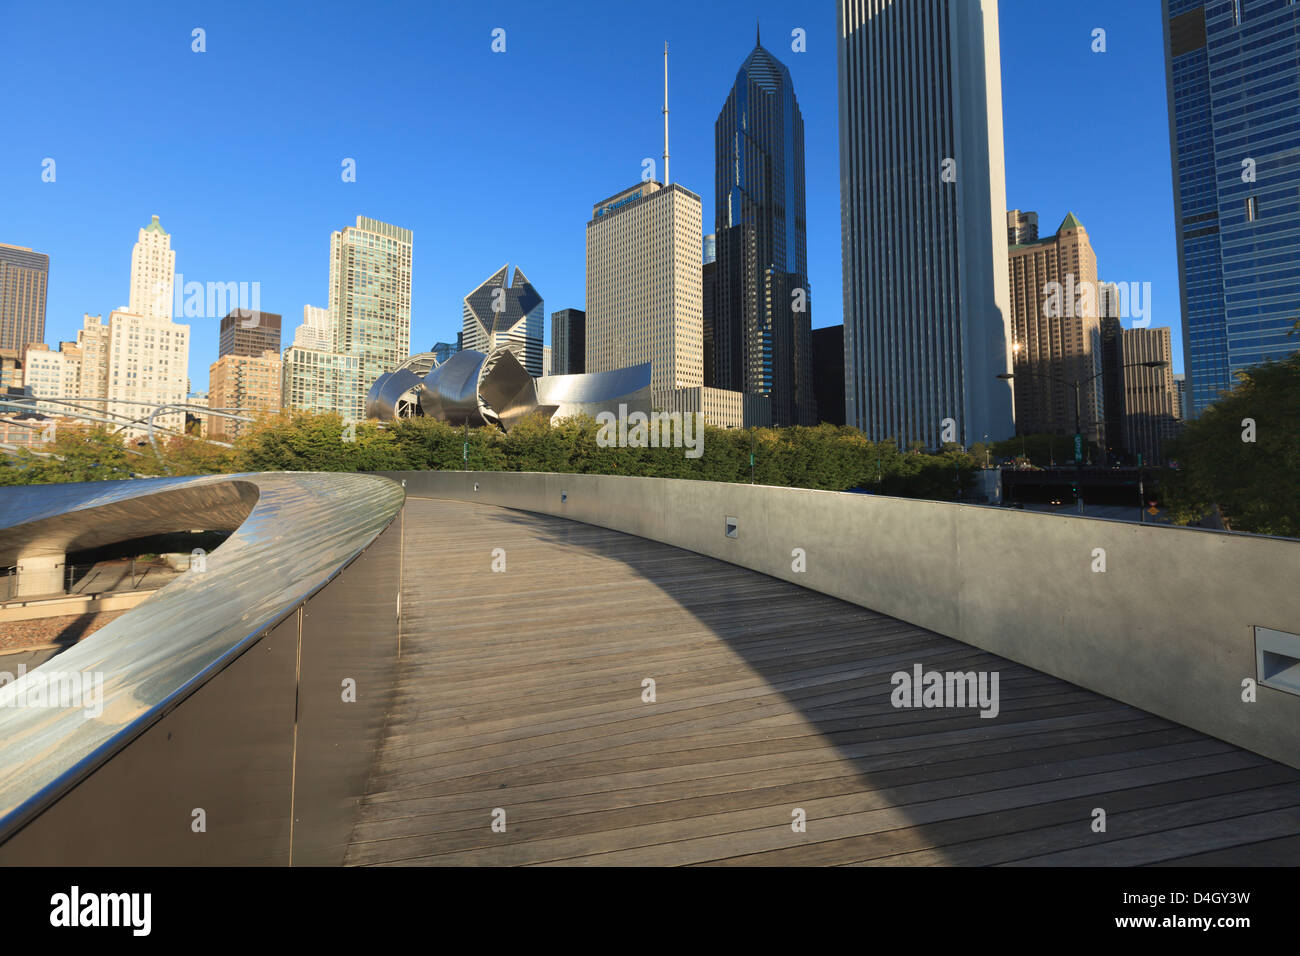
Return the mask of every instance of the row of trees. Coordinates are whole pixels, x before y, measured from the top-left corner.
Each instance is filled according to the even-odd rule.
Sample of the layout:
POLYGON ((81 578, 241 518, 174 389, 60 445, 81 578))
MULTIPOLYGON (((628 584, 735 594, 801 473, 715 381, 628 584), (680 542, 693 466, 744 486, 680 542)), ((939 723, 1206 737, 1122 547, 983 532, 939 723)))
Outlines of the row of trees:
POLYGON ((939 454, 899 450, 893 442, 872 443, 855 429, 828 425, 779 429, 727 430, 706 426, 701 457, 688 458, 683 448, 602 447, 597 440, 598 424, 588 416, 550 423, 539 417, 520 422, 506 435, 493 428, 461 429, 433 419, 416 418, 383 425, 369 423, 347 428, 338 416, 295 412, 262 418, 228 450, 191 438, 173 438, 159 444, 157 454, 147 445, 133 447, 103 430, 62 432, 43 456, 26 451, 0 466, 0 484, 99 480, 144 475, 185 475, 255 471, 504 470, 636 475, 736 482, 752 480, 759 483, 832 490, 859 488, 894 496, 951 499, 969 494, 974 471, 986 461, 982 450, 949 445, 939 454))
MULTIPOLYGON (((191 438, 172 438, 152 448, 131 446, 103 430, 64 430, 43 455, 25 451, 0 461, 0 484, 84 481, 167 474, 180 475, 278 470, 363 471, 439 469, 542 471, 653 476, 736 482, 752 480, 758 483, 830 490, 863 489, 887 495, 946 500, 969 497, 975 469, 1019 456, 1046 464, 1060 438, 1032 436, 964 449, 954 443, 933 454, 914 447, 903 452, 892 441, 872 442, 853 428, 829 426, 742 430, 705 429, 702 457, 688 459, 681 448, 601 447, 593 418, 576 418, 550 423, 538 417, 519 423, 507 436, 492 428, 460 429, 432 419, 416 418, 382 426, 372 423, 346 428, 338 416, 286 413, 261 419, 228 450, 191 438)), ((1217 509, 1233 530, 1300 537, 1300 352, 1283 361, 1265 363, 1239 375, 1239 384, 1193 421, 1165 449, 1174 466, 1158 476, 1170 517, 1179 524, 1195 523, 1217 509)))

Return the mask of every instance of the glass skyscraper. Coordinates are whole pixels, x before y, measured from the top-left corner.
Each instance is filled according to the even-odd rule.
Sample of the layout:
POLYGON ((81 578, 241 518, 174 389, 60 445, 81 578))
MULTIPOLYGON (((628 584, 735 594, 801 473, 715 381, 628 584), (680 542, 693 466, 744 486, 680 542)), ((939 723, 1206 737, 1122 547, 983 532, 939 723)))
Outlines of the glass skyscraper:
POLYGON ((1300 310, 1300 104, 1300 4, 1290 0, 1163 0, 1174 197, 1181 280, 1184 356, 1188 387, 1185 417, 1193 417, 1235 383, 1234 372, 1269 358, 1281 358, 1296 350, 1297 341, 1286 336, 1300 310))
POLYGON ((756 38, 756 46, 743 63, 715 125, 716 196, 713 286, 708 297, 712 314, 705 317, 706 351, 711 357, 712 387, 771 396, 772 423, 776 425, 816 424, 812 380, 811 330, 807 264, 804 147, 804 125, 789 72, 756 38))

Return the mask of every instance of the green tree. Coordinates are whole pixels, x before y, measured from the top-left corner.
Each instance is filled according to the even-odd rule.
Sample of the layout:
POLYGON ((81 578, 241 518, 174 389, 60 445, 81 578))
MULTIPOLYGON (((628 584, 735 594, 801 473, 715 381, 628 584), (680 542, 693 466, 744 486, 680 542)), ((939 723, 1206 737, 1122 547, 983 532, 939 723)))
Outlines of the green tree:
POLYGON ((101 426, 90 429, 72 428, 61 429, 53 442, 42 445, 39 453, 23 448, 0 468, 0 485, 80 482, 128 478, 139 471, 146 457, 137 450, 130 454, 121 436, 101 426))
POLYGON ((1163 469, 1160 485, 1172 520, 1182 525, 1196 522, 1218 505, 1228 526, 1235 530, 1300 538, 1300 351, 1281 361, 1269 361, 1238 373, 1238 384, 1188 424, 1180 436, 1166 444, 1165 455, 1178 466, 1163 469))

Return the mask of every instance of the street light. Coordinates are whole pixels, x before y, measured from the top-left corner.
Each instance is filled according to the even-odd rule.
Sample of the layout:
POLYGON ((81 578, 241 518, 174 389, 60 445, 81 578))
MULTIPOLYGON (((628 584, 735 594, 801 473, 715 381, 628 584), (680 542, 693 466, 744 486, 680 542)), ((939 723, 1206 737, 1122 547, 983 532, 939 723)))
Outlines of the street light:
MULTIPOLYGON (((1104 370, 1086 378, 1071 381, 1062 378, 1051 371, 1028 371, 1029 376, 1040 374, 1057 382, 1073 388, 1075 397, 1075 430, 1076 448, 1075 453, 1076 475, 1076 489, 1079 511, 1083 511, 1082 483, 1080 478, 1082 465, 1081 396, 1081 387, 1090 383, 1105 374, 1104 370)), ((1169 363, 1163 359, 1124 364, 1120 369, 1141 367, 1148 368, 1166 368, 1169 363)), ((999 380, 1011 380, 1015 377, 1013 372, 1004 372, 996 375, 999 380)), ((1019 353, 1019 342, 1014 350, 1019 353)))

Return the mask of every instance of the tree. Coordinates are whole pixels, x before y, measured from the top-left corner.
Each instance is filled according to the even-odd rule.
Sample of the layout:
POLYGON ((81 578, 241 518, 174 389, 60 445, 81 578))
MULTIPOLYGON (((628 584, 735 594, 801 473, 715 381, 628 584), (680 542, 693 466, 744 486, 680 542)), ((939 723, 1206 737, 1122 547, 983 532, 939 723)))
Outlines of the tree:
POLYGON ((88 429, 66 428, 60 430, 53 441, 41 447, 41 455, 25 448, 0 468, 0 485, 80 482, 128 478, 138 471, 146 458, 142 453, 129 454, 120 434, 112 433, 102 426, 88 429))
POLYGON ((1219 505, 1228 526, 1234 530, 1293 537, 1300 536, 1300 351, 1281 361, 1268 361, 1238 373, 1238 384, 1188 424, 1181 435, 1166 445, 1166 456, 1177 465, 1163 470, 1161 484, 1172 521, 1179 524, 1195 523, 1219 505))

